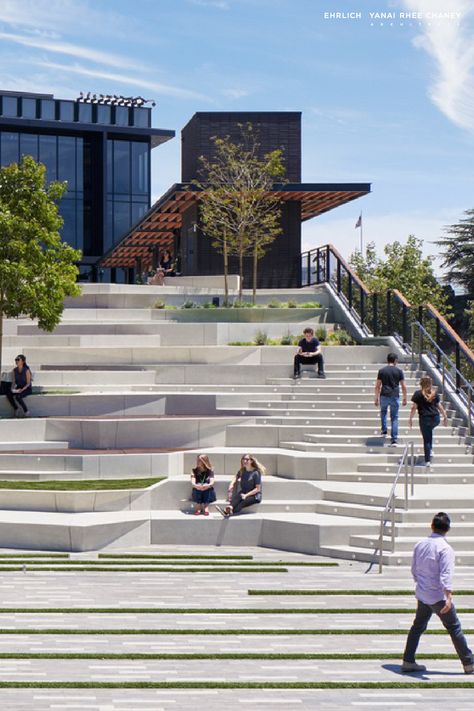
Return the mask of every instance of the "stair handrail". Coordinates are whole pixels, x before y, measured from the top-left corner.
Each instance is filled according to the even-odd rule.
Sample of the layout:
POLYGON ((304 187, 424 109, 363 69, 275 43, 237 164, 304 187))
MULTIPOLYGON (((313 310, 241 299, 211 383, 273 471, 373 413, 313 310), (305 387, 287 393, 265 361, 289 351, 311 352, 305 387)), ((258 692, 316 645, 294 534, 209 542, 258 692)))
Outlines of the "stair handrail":
POLYGON ((449 366, 450 374, 454 372, 454 380, 451 374, 452 385, 459 397, 463 386, 467 391, 465 405, 467 409, 467 432, 469 437, 473 435, 474 429, 473 423, 474 413, 473 409, 474 397, 474 388, 472 383, 467 380, 461 372, 457 369, 456 364, 439 346, 431 335, 423 325, 418 320, 411 323, 412 335, 412 370, 415 369, 416 354, 415 349, 415 329, 419 330, 418 363, 420 370, 422 366, 422 357, 421 336, 429 340, 437 353, 437 365, 441 370, 441 381, 442 385, 441 389, 442 403, 445 404, 446 396, 446 380, 450 379, 446 375, 446 362, 449 366))
POLYGON ((384 551, 383 544, 383 534, 386 523, 389 517, 391 520, 391 552, 394 553, 395 549, 395 512, 396 488, 403 469, 404 473, 404 502, 405 510, 408 510, 409 490, 410 488, 410 495, 414 496, 414 442, 411 441, 406 444, 385 506, 381 513, 379 539, 379 573, 381 574, 383 570, 383 555, 384 551), (409 483, 409 451, 410 453, 410 486, 409 483))

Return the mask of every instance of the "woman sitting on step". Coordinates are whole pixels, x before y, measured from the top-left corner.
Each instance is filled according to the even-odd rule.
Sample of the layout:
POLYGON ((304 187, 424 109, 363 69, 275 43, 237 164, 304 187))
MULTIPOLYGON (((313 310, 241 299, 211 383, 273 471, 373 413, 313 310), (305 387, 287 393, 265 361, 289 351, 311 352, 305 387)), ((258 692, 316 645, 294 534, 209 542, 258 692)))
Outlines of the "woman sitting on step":
POLYGON ((6 391, 6 396, 10 404, 14 410, 14 417, 23 416, 27 418, 30 414, 24 399, 24 398, 32 393, 32 377, 30 369, 26 362, 26 355, 20 354, 15 359, 15 365, 11 375, 12 380, 11 389, 6 391))
POLYGON ((229 505, 223 510, 218 507, 216 507, 221 514, 226 517, 240 513, 243 508, 251 505, 260 503, 262 500, 262 490, 261 479, 263 474, 265 474, 265 467, 252 455, 246 454, 241 457, 241 467, 232 481, 228 491, 228 497, 229 505))
POLYGON ((216 496, 214 488, 214 473, 209 459, 207 455, 201 454, 197 456, 196 465, 192 470, 191 476, 192 490, 192 499, 196 504, 194 515, 209 515, 208 505, 216 500, 216 496))

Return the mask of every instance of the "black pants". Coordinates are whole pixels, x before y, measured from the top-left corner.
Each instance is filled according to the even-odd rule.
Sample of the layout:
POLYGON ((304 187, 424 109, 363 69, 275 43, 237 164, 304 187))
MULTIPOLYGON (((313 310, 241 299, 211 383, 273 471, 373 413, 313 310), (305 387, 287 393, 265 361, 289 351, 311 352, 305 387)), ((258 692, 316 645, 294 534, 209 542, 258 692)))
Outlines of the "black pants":
POLYGON ((324 362, 322 354, 318 354, 310 356, 304 356, 300 354, 296 354, 294 360, 294 375, 300 375, 300 364, 318 364, 318 374, 324 374, 324 362))
POLYGON ((420 430, 423 438, 425 463, 429 463, 431 461, 431 457, 433 440, 433 431, 440 423, 440 415, 435 415, 433 416, 421 416, 419 419, 420 430))
POLYGON ((239 487, 239 491, 233 492, 230 504, 231 504, 233 510, 233 514, 238 514, 244 508, 251 505, 255 504, 260 503, 262 497, 249 496, 245 499, 241 499, 241 492, 239 487))
POLYGON ((5 393, 6 396, 10 404, 16 412, 19 404, 25 414, 28 410, 28 409, 23 399, 31 393, 31 388, 27 389, 20 394, 15 394, 11 392, 11 389, 5 393))

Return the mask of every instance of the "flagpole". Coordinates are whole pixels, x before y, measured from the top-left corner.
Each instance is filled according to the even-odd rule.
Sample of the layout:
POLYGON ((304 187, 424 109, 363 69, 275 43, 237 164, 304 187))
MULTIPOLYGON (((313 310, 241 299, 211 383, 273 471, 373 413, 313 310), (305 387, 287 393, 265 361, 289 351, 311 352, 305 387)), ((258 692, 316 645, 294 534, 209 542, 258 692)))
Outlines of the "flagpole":
POLYGON ((361 210, 360 217, 360 250, 362 256, 363 254, 363 227, 362 212, 361 210))

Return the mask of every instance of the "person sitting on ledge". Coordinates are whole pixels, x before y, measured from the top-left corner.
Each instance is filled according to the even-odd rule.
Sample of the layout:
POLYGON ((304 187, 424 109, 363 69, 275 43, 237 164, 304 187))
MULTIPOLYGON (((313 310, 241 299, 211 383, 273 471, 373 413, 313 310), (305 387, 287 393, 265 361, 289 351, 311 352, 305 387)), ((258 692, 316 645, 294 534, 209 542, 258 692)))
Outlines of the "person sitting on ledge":
POLYGON ((240 513, 242 509, 248 506, 261 503, 262 499, 262 490, 261 479, 266 470, 253 455, 246 454, 241 457, 241 466, 231 483, 228 490, 228 498, 229 504, 224 510, 218 506, 215 507, 225 518, 240 513))
POLYGON ((175 276, 175 264, 170 251, 166 249, 161 255, 160 264, 160 268, 163 272, 165 277, 175 276))
POLYGON ((318 364, 318 378, 325 378, 324 367, 324 361, 319 341, 314 335, 314 330, 308 326, 303 332, 304 338, 298 342, 299 349, 294 358, 294 373, 293 378, 297 379, 301 377, 301 364, 318 364))
POLYGON ((192 499, 196 504, 195 515, 209 515, 208 505, 216 500, 216 496, 214 488, 214 473, 209 459, 207 455, 201 454, 197 456, 196 465, 192 470, 191 476, 192 490, 192 499))
POLYGON ((29 417, 30 413, 23 399, 32 393, 32 378, 30 369, 26 362, 26 358, 22 353, 15 358, 15 366, 12 372, 12 378, 11 389, 6 391, 6 396, 9 402, 14 409, 14 417, 18 417, 21 413, 25 417, 29 417))

